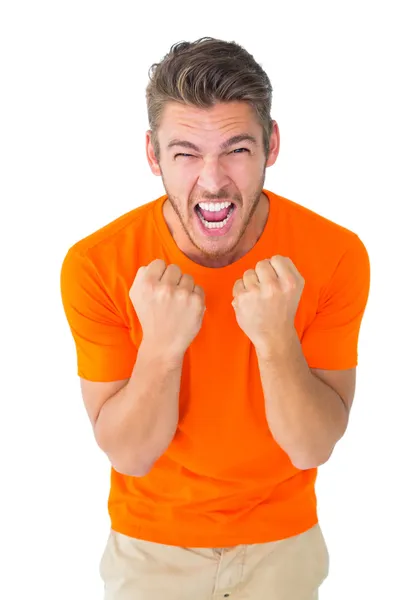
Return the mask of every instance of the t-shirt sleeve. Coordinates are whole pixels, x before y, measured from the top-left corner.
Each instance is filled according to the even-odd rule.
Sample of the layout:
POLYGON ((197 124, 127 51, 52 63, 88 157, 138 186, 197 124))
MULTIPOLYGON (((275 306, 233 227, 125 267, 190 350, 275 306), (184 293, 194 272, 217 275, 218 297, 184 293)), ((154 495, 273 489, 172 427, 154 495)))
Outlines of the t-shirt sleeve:
POLYGON ((370 285, 370 263, 368 253, 364 245, 355 233, 352 244, 342 256, 329 282, 321 294, 318 311, 314 319, 305 331, 301 340, 303 352, 310 368, 327 369, 348 369, 356 367, 358 363, 358 340, 362 320, 368 300, 370 285))
POLYGON ((70 248, 62 264, 60 279, 62 304, 76 347, 77 371, 78 377, 97 382, 107 382, 130 378, 132 372, 137 352, 130 336, 129 329, 106 290, 91 259, 70 248))

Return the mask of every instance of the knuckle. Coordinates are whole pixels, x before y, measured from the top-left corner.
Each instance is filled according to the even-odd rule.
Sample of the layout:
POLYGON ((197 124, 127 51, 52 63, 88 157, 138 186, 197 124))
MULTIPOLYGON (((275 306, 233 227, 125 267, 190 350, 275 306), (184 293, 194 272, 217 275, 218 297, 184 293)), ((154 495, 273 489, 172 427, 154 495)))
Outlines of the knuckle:
POLYGON ((176 290, 175 294, 178 300, 182 301, 186 301, 188 298, 190 294, 190 292, 188 289, 184 288, 176 288, 176 290))
POLYGON ((154 287, 155 294, 161 298, 168 298, 172 295, 174 286, 167 282, 164 282, 154 287))
POLYGON ((280 289, 278 284, 276 282, 272 281, 266 285, 261 289, 261 293, 262 297, 267 298, 271 298, 275 296, 276 294, 280 293, 280 289))
POLYGON ((199 297, 199 300, 202 304, 204 301, 205 293, 202 287, 195 285, 195 289, 194 290, 195 294, 194 294, 198 299, 199 297))
POLYGON ((155 286, 154 287, 154 283, 151 279, 147 278, 143 280, 142 284, 142 288, 144 293, 149 293, 153 291, 155 286))
POLYGON ((158 270, 162 268, 165 270, 166 266, 166 264, 164 260, 162 259, 156 259, 149 263, 150 264, 146 267, 148 271, 153 272, 158 270))
POLYGON ((195 309, 199 311, 203 309, 204 307, 204 302, 203 298, 199 295, 197 294, 193 294, 191 300, 192 304, 195 309))
POLYGON ((187 274, 183 274, 181 279, 181 283, 189 284, 193 285, 194 283, 194 279, 191 275, 187 274))
POLYGON ((169 266, 168 264, 167 270, 172 271, 178 272, 181 273, 181 270, 179 266, 175 264, 170 264, 169 266))
POLYGON ((287 285, 290 289, 295 289, 297 286, 297 282, 295 277, 294 276, 294 275, 289 274, 286 279, 287 285))

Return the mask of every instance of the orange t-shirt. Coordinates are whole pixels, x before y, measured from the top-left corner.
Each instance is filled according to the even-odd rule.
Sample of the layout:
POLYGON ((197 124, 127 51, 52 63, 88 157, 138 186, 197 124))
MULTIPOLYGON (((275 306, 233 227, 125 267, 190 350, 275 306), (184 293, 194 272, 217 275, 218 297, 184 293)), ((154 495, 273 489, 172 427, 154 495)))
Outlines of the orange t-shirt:
POLYGON ((270 201, 270 213, 263 233, 253 248, 243 257, 227 267, 213 269, 196 264, 179 250, 163 218, 162 207, 166 195, 133 210, 73 245, 64 259, 61 272, 61 287, 64 310, 76 345, 78 376, 102 383, 131 377, 141 337, 141 328, 129 297, 129 291, 139 267, 157 258, 176 264, 205 290, 207 308, 200 332, 188 349, 184 358, 180 397, 180 417, 176 434, 169 447, 143 478, 121 475, 111 467, 111 486, 108 505, 112 528, 128 536, 164 544, 191 547, 220 547, 267 542, 299 534, 318 523, 315 484, 317 469, 301 470, 294 467, 287 455, 273 439, 267 423, 263 393, 255 349, 238 325, 231 305, 233 283, 260 260, 279 254, 290 257, 306 281, 295 320, 295 325, 309 368, 346 369, 356 367, 359 329, 369 293, 370 268, 367 250, 355 233, 288 199, 264 189, 270 201))

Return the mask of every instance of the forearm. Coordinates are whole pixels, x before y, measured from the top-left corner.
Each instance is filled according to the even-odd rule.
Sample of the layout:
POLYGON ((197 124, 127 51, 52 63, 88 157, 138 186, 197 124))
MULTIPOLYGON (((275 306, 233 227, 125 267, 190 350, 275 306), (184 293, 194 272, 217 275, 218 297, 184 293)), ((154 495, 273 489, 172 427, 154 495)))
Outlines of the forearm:
POLYGON ((299 339, 294 330, 283 345, 274 352, 268 351, 260 347, 256 349, 265 401, 267 421, 273 437, 288 455, 295 466, 302 469, 312 468, 324 463, 329 457, 336 443, 344 434, 348 419, 348 411, 340 396, 330 387, 315 376, 310 370, 302 351, 299 339))
POLYGON ((108 456, 115 469, 125 474, 139 476, 146 474, 153 464, 165 451, 174 437, 179 419, 179 396, 182 371, 183 357, 168 357, 157 352, 157 348, 150 348, 142 344, 139 349, 132 375, 127 385, 104 404, 96 423, 95 434, 99 445, 108 456))

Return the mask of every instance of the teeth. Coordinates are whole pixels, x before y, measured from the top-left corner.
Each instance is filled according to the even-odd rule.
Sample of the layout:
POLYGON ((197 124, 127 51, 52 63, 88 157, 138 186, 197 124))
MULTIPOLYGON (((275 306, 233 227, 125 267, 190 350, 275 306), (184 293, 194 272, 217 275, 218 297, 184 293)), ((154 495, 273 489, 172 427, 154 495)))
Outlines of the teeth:
POLYGON ((210 222, 204 219, 200 213, 199 216, 202 222, 205 226, 206 228, 211 229, 218 228, 220 229, 224 227, 227 223, 233 211, 233 206, 232 206, 229 211, 227 216, 223 221, 219 222, 210 222))
POLYGON ((212 212, 221 210, 225 208, 228 208, 232 204, 231 202, 215 203, 210 203, 202 202, 198 204, 201 208, 203 210, 212 212))

